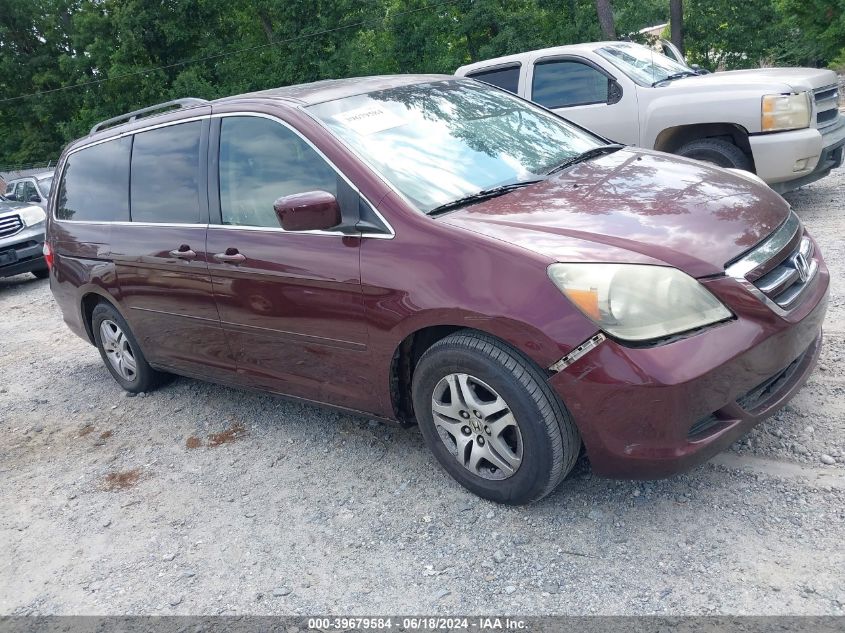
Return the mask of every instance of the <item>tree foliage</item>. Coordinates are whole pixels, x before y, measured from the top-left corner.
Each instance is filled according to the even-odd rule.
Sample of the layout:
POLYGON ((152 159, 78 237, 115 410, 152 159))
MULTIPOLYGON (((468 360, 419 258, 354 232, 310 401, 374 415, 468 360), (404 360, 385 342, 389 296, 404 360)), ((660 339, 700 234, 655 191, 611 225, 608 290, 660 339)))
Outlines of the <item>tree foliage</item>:
MULTIPOLYGON (((196 0, 0 0, 0 167, 54 159, 65 142, 82 135, 98 120, 169 99, 188 96, 209 98, 324 78, 389 73, 422 72, 452 73, 458 66, 476 60, 548 46, 601 39, 596 0, 196 0), (37 96, 8 100, 37 92, 37 96)), ((685 0, 685 43, 693 61, 709 66, 741 67, 757 65, 761 59, 827 65, 843 54, 845 27, 842 0, 685 0)), ((612 8, 616 35, 624 37, 668 20, 669 0, 602 0, 612 8)))

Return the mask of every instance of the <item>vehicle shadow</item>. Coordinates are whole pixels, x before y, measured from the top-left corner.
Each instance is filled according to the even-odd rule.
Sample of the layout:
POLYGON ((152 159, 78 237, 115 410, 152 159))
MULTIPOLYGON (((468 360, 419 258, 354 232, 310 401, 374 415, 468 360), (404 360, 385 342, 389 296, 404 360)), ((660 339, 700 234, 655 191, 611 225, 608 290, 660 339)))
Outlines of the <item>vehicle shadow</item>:
POLYGON ((48 279, 39 279, 30 273, 23 273, 18 275, 7 277, 0 277, 0 292, 7 290, 23 287, 32 286, 43 283, 49 283, 48 279))

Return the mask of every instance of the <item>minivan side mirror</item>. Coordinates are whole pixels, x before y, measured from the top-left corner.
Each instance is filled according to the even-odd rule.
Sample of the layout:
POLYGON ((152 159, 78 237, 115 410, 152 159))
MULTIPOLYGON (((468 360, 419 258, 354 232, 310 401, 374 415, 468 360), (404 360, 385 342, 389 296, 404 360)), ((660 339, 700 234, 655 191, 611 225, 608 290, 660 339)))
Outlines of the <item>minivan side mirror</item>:
POLYGON ((325 191, 310 191, 278 198, 274 204, 274 210, 282 228, 287 231, 329 230, 341 224, 342 217, 339 205, 334 195, 325 191))

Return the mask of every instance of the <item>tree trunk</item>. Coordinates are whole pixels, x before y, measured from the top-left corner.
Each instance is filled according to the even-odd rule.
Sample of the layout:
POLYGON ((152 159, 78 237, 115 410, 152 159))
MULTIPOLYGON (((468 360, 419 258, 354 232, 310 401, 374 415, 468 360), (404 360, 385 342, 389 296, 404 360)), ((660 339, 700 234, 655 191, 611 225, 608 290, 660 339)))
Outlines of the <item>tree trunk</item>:
POLYGON ((685 55, 683 29, 683 11, 682 0, 670 0, 670 13, 671 39, 672 43, 680 50, 685 55))
POLYGON ((607 40, 616 40, 616 36, 613 11, 611 0, 596 0, 596 7, 599 21, 603 37, 607 40))
POLYGON ((271 19, 267 10, 262 8, 257 11, 257 14, 261 24, 261 26, 270 44, 274 43, 274 33, 271 19))

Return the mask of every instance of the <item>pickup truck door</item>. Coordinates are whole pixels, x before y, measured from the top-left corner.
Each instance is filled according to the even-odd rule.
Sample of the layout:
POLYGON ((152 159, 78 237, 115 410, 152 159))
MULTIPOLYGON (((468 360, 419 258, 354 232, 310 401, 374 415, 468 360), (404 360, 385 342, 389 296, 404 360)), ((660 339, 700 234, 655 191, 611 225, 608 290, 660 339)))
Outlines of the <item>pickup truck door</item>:
POLYGON ((637 93, 633 84, 625 78, 618 79, 596 63, 583 57, 570 55, 537 58, 531 65, 525 86, 526 97, 587 128, 616 142, 635 145, 639 144, 639 123, 637 93))

